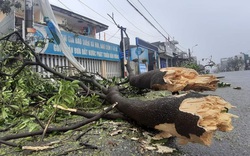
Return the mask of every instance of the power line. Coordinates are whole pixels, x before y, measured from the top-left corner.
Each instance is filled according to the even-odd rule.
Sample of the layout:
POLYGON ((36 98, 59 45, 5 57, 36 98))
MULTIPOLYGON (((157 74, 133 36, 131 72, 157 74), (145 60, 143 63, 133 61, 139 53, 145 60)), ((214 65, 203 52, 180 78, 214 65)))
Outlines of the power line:
MULTIPOLYGON (((139 32, 132 29, 127 28, 127 31, 131 32, 129 33, 137 34, 137 36, 139 32)), ((150 37, 163 37, 160 35, 161 36, 153 35, 147 35, 150 37)))
MULTIPOLYGON (((138 33, 152 37, 154 36, 152 35, 151 32, 142 31, 144 30, 140 28, 142 27, 137 28, 139 27, 137 26, 141 26, 142 24, 140 21, 136 20, 134 20, 134 15, 131 19, 131 17, 129 18, 132 23, 136 26, 135 28, 140 31, 133 31, 137 33, 138 33)), ((125 11, 124 9, 128 9, 123 6, 118 8, 120 9, 119 10, 123 12, 124 15, 124 12, 126 16, 128 11, 129 10, 125 11)), ((119 7, 120 2, 118 5, 119 7)), ((115 2, 117 2, 116 0, 115 2)), ((129 29, 128 27, 127 29, 129 29)), ((113 3, 114 5, 114 2, 113 3)))
MULTIPOLYGON (((142 13, 128 0, 127 0, 132 7, 140 14, 144 17, 146 21, 154 27, 165 39, 169 40, 164 34, 160 32, 160 30, 155 27, 142 13)), ((151 35, 146 33, 139 28, 127 19, 109 0, 107 0, 118 13, 132 25, 137 29, 143 33, 149 36, 153 36, 151 35)), ((84 3, 80 0, 78 0, 81 4, 85 6, 89 9, 97 14, 111 23, 115 24, 114 23, 104 16, 97 12, 93 9, 84 3)), ((162 27, 156 20, 149 12, 143 4, 138 0, 139 2, 150 15, 164 31, 164 32, 168 34, 169 38, 171 36, 162 28, 162 27)), ((64 3, 59 0, 57 1, 59 2, 65 7, 69 10, 72 11, 69 7, 67 7, 64 3)), ((108 39, 109 40, 114 37, 117 34, 118 30, 113 36, 108 39)))
MULTIPOLYGON (((179 44, 177 45, 186 50, 188 49, 184 47, 179 44)), ((180 49, 180 48, 179 47, 179 49, 180 49)))
MULTIPOLYGON (((169 44, 174 44, 169 40, 170 39, 166 37, 159 29, 155 27, 153 23, 148 20, 136 7, 128 0, 127 1, 140 15, 152 26, 167 40, 171 43, 169 44)), ((138 1, 143 7, 150 15, 156 22, 163 30, 166 34, 168 34, 169 37, 171 37, 164 29, 156 20, 152 15, 140 1, 138 0, 138 1)), ((187 49, 185 48, 180 45, 178 45, 184 49, 187 49)), ((175 45, 179 50, 181 48, 179 48, 175 45)))
MULTIPOLYGON (((108 42, 110 39, 112 39, 112 38, 116 38, 115 35, 119 32, 120 29, 119 29, 115 32, 115 34, 112 35, 110 38, 107 39, 108 42)), ((118 38, 118 37, 117 38, 118 38)), ((119 39, 120 39, 120 38, 119 39)))
MULTIPOLYGON (((94 12, 108 21, 113 24, 115 24, 107 18, 102 15, 101 14, 97 12, 93 9, 84 3, 80 0, 78 0, 81 4, 85 6, 94 12)), ((143 33, 149 36, 155 37, 151 35, 146 33, 147 32, 144 32, 140 29, 134 25, 134 24, 129 21, 128 22, 130 23, 139 30, 143 33)), ((115 8, 118 12, 119 13, 122 15, 122 13, 118 11, 118 8, 117 10, 116 8, 109 0, 109 3, 113 6, 111 7, 115 8)), ((117 34, 117 33, 118 32, 114 33, 117 34)), ((125 16, 124 18, 126 19, 125 16)))
POLYGON ((139 28, 133 23, 124 16, 109 0, 107 0, 116 11, 127 21, 137 29, 143 33, 149 36, 151 36, 151 35, 146 33, 146 32, 143 31, 139 28))
POLYGON ((128 0, 127 1, 140 15, 154 28, 167 40, 169 39, 159 30, 159 29, 155 27, 155 25, 146 18, 134 5, 128 0))
POLYGON ((140 0, 137 1, 141 4, 141 5, 147 12, 154 20, 162 29, 168 36, 169 37, 171 38, 170 34, 166 32, 166 31, 160 24, 153 16, 148 10, 141 2, 140 0))
POLYGON ((59 0, 57 1, 60 3, 66 8, 71 11, 73 10, 71 9, 64 4, 64 3, 59 0))
MULTIPOLYGON (((8 21, 3 24, 2 27, 7 25, 8 24, 14 20, 12 19, 8 19, 8 21)), ((5 34, 1 31, 0 30, 1 35, 7 35, 5 34)), ((10 28, 9 27, 9 29, 10 29, 10 28)), ((15 28, 14 27, 14 29, 15 29, 15 28)))
POLYGON ((80 0, 78 0, 80 3, 88 8, 92 11, 99 15, 100 16, 108 21, 113 24, 113 22, 104 16, 97 12, 93 9, 91 8, 80 0))

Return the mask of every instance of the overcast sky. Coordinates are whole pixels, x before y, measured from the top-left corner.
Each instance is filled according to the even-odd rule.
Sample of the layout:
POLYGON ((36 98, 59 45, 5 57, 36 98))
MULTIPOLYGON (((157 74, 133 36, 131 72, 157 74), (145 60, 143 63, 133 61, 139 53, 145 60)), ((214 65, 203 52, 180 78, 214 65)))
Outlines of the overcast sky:
MULTIPOLYGON (((198 59, 203 65, 202 58, 208 58, 212 55, 213 60, 219 64, 220 58, 231 57, 240 54, 240 52, 250 54, 250 0, 128 0, 132 2, 161 32, 165 36, 178 41, 179 43, 178 47, 186 52, 189 47, 193 53, 198 59), (142 7, 144 6, 148 11, 148 12, 142 7)), ((49 0, 51 4, 67 9, 100 22, 109 26, 109 28, 106 32, 106 39, 110 42, 119 44, 120 38, 120 33, 107 14, 114 15, 116 22, 127 29, 131 44, 135 44, 135 36, 149 42, 165 41, 164 37, 157 31, 125 0, 49 0)), ((103 40, 103 33, 101 38, 103 40)))

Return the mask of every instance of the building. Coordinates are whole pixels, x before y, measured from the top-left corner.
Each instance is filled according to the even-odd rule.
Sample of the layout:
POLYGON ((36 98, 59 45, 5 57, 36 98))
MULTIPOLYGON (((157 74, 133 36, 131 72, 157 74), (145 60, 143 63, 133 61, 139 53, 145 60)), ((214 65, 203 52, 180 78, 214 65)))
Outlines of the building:
POLYGON ((136 44, 135 46, 130 46, 130 50, 131 56, 130 54, 131 67, 134 69, 135 73, 141 73, 156 69, 159 69, 159 56, 158 47, 148 42, 137 37, 135 38, 136 44))
POLYGON ((250 59, 249 55, 242 52, 239 52, 241 53, 232 57, 226 58, 222 58, 220 61, 220 71, 235 71, 250 70, 250 59))
POLYGON ((187 61, 189 57, 188 57, 187 53, 181 50, 176 46, 178 43, 179 42, 174 40, 172 41, 168 41, 168 40, 165 42, 157 42, 151 43, 156 46, 157 46, 159 50, 159 54, 160 68, 176 66, 181 66, 183 62, 187 61))
MULTIPOLYGON (((119 45, 104 41, 100 40, 100 33, 108 29, 108 26, 104 24, 94 20, 56 6, 51 5, 52 9, 63 36, 72 53, 78 61, 85 67, 88 72, 99 73, 103 76, 109 78, 116 76, 117 77, 121 77, 121 68, 119 54, 120 50, 119 45)), ((50 67, 62 72, 66 70, 71 70, 72 66, 63 54, 61 50, 57 44, 53 43, 53 37, 45 23, 43 14, 41 12, 40 6, 38 5, 37 0, 34 0, 33 11, 32 9, 33 15, 32 24, 35 29, 33 41, 36 46, 36 51, 39 55, 43 63, 48 65, 50 67)), ((19 9, 17 9, 11 13, 7 15, 0 14, 0 18, 1 34, 5 34, 11 31, 18 30, 25 38, 25 31, 28 29, 24 29, 26 23, 30 22, 25 17, 25 0, 19 0, 23 6, 19 9)), ((36 71, 40 73, 44 76, 50 76, 50 73, 46 73, 42 68, 38 67, 37 66, 36 71)))
POLYGON ((155 42, 153 43, 152 44, 158 47, 159 51, 160 63, 160 67, 162 68, 166 67, 170 67, 173 66, 173 62, 174 54, 173 56, 174 50, 171 44, 169 43, 171 42, 155 42))
POLYGON ((135 46, 131 46, 131 54, 130 58, 132 68, 133 68, 136 73, 141 73, 152 70, 161 68, 177 66, 181 66, 183 62, 188 61, 189 61, 189 58, 186 52, 181 51, 177 46, 175 45, 179 43, 176 41, 156 42, 150 43, 137 37, 136 40, 136 44, 135 46))
POLYGON ((244 65, 244 70, 250 70, 250 59, 249 55, 242 52, 240 52, 241 55, 243 59, 244 65))

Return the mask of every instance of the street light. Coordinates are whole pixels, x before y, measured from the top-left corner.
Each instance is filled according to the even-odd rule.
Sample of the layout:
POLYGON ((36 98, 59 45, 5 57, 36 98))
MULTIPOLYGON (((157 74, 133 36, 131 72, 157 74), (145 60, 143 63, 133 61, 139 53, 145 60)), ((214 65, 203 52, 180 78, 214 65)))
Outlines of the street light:
POLYGON ((193 46, 192 49, 192 54, 193 52, 193 48, 199 45, 197 44, 193 46))

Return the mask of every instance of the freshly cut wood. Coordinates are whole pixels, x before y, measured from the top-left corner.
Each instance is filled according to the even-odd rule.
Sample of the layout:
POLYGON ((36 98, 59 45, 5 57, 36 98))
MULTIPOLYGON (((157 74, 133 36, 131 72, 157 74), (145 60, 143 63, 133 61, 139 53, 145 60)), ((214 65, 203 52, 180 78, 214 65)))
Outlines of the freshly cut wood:
POLYGON ((180 105, 179 110, 182 112, 190 113, 191 114, 199 117, 198 121, 197 122, 197 126, 202 128, 205 130, 203 134, 199 136, 190 133, 190 137, 183 136, 179 134, 178 133, 176 129, 175 124, 171 124, 167 123, 161 124, 155 126, 155 129, 162 131, 162 133, 158 135, 163 138, 167 138, 171 136, 177 136, 179 140, 178 140, 180 144, 187 144, 188 142, 201 143, 199 144, 209 145, 211 144, 213 135, 216 130, 226 132, 230 131, 234 128, 233 127, 231 123, 232 121, 232 117, 236 117, 237 119, 237 116, 229 113, 227 113, 228 109, 232 108, 233 106, 221 98, 217 96, 205 96, 207 97, 199 98, 190 98, 183 100, 181 104, 180 105))
MULTIPOLYGON (((216 90, 217 86, 217 82, 219 81, 215 76, 211 75, 199 75, 194 69, 186 68, 174 67, 170 67, 168 68, 164 68, 160 69, 160 71, 165 72, 167 72, 166 73, 163 78, 166 84, 161 86, 162 85, 159 85, 159 89, 163 88, 164 90, 165 88, 168 90, 174 92, 174 91, 187 90, 203 91, 206 90, 216 90)), ((151 86, 154 88, 155 86, 156 85, 151 86)))
POLYGON ((130 85, 140 88, 144 89, 145 88, 150 88, 156 90, 168 90, 172 92, 181 91, 192 90, 197 91, 216 90, 217 86, 217 82, 219 81, 215 76, 211 75, 199 75, 194 69, 179 67, 166 67, 168 68, 164 68, 157 70, 150 71, 139 75, 134 75, 130 77, 130 85))
POLYGON ((231 120, 235 115, 228 113, 228 110, 233 107, 227 102, 223 99, 217 96, 199 94, 201 93, 192 92, 178 96, 171 96, 157 99, 153 100, 144 101, 140 100, 130 99, 123 97, 119 94, 118 89, 111 88, 108 95, 107 99, 112 100, 109 102, 118 102, 117 108, 127 116, 135 121, 139 124, 148 127, 154 128, 162 132, 158 136, 165 138, 172 136, 176 136, 182 144, 189 142, 198 143, 205 145, 210 145, 214 132, 218 130, 224 132, 231 131, 233 128, 231 120))

